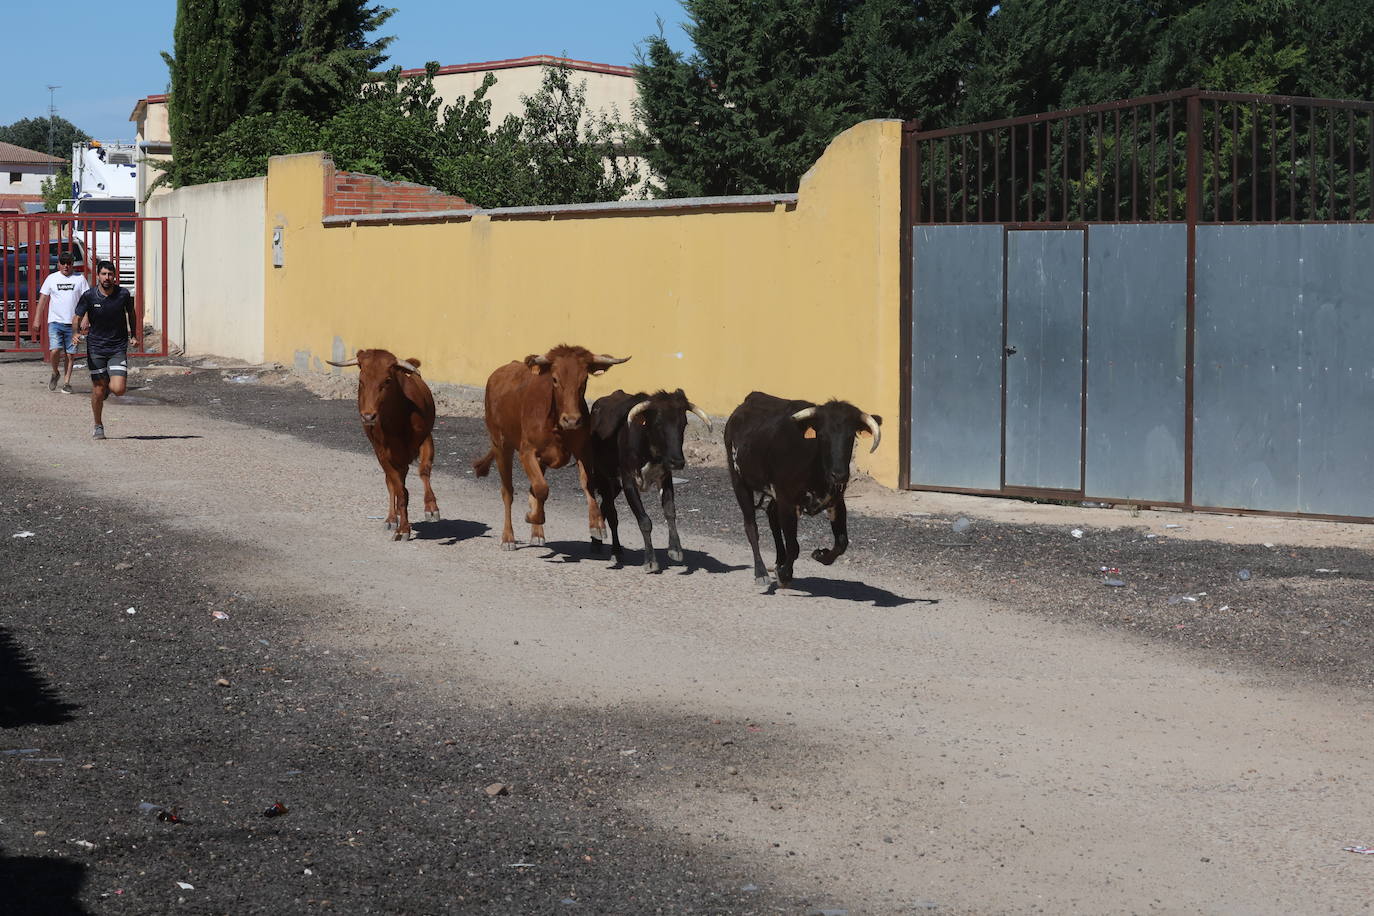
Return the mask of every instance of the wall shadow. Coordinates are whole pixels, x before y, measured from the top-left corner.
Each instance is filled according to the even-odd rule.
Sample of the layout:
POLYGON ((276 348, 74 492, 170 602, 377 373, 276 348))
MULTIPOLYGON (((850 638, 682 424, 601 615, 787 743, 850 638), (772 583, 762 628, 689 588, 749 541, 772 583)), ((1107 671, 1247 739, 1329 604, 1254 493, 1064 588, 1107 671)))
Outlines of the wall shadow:
POLYGON ((0 885, 5 903, 2 911, 27 916, 85 916, 90 912, 81 906, 77 898, 86 880, 88 867, 77 862, 57 857, 7 857, 0 848, 0 885))
POLYGON ((38 674, 32 661, 7 630, 0 626, 0 728, 10 728, 29 725, 55 725, 69 721, 80 706, 62 701, 50 685, 38 674))
POLYGON ((939 599, 904 597, 882 588, 851 580, 840 580, 817 577, 808 577, 793 580, 787 590, 780 592, 773 585, 773 593, 805 597, 824 597, 861 603, 871 603, 874 607, 889 608, 919 603, 930 605, 939 604, 939 599))

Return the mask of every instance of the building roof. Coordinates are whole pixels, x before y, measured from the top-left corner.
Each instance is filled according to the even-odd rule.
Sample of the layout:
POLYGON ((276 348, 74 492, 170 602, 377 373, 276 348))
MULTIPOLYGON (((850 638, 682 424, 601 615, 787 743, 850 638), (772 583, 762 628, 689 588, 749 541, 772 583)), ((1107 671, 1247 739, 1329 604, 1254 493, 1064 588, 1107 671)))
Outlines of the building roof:
POLYGON ((59 164, 66 161, 60 157, 52 156, 45 153, 27 149, 10 143, 0 142, 0 161, 7 164, 20 163, 28 163, 45 165, 52 164, 59 164))
MULTIPOLYGON (((606 74, 625 77, 634 77, 634 71, 632 67, 584 61, 549 55, 533 55, 527 57, 441 66, 438 75, 469 72, 483 72, 502 69, 537 66, 563 66, 573 70, 606 74)), ((418 76, 426 71, 421 67, 401 71, 403 76, 418 76)))
MULTIPOLYGON (((634 67, 584 61, 550 55, 532 55, 519 58, 446 65, 440 67, 438 75, 471 72, 486 72, 494 70, 536 66, 563 66, 573 70, 633 78, 634 67)), ((138 121, 145 116, 148 105, 165 104, 168 100, 168 94, 151 94, 137 101, 129 118, 130 121, 138 121)), ((401 75, 407 77, 418 76, 426 72, 424 67, 403 70, 401 75)))

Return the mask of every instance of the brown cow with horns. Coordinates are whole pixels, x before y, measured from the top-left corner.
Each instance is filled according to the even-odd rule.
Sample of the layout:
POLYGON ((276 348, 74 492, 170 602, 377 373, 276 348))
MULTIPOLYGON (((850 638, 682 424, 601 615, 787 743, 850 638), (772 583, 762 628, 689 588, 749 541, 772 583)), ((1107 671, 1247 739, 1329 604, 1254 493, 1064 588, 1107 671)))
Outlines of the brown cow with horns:
POLYGON ((595 354, 580 346, 558 345, 543 355, 533 354, 495 369, 487 382, 485 398, 485 420, 491 439, 491 450, 472 463, 477 477, 486 477, 494 460, 498 464, 504 508, 504 526, 500 544, 503 549, 516 549, 511 513, 513 498, 513 455, 518 449, 523 470, 530 481, 529 498, 530 510, 524 518, 531 525, 530 544, 545 544, 544 505, 550 491, 543 470, 562 467, 572 460, 578 461, 581 485, 587 497, 589 526, 593 548, 598 550, 606 535, 605 522, 588 486, 590 436, 585 391, 589 375, 599 375, 613 366, 631 359, 595 354))
POLYGON ((327 361, 335 367, 359 367, 358 408, 362 425, 385 475, 389 496, 389 509, 385 524, 386 530, 394 530, 393 540, 411 539, 415 536, 408 517, 408 492, 405 481, 410 464, 417 459, 424 490, 425 521, 439 521, 439 511, 430 481, 435 450, 432 435, 436 411, 431 391, 418 372, 420 360, 399 361, 390 351, 378 349, 358 350, 354 359, 346 362, 327 361))

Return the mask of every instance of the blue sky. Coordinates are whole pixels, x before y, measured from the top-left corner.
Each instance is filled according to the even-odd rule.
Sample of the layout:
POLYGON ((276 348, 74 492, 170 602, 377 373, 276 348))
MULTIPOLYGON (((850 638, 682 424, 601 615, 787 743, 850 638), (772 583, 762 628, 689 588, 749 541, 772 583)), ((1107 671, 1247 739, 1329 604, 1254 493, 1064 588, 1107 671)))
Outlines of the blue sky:
MULTIPOLYGON (((0 95, 0 125, 26 117, 46 116, 49 100, 48 84, 55 84, 58 113, 101 140, 132 140, 135 125, 127 119, 139 97, 167 91, 167 71, 159 52, 171 51, 176 0, 126 0, 118 3, 75 0, 55 5, 22 1, 6 5, 3 91, 0 95), (71 38, 60 38, 65 25, 71 38)), ((414 68, 434 59, 446 64, 509 58, 545 53, 625 66, 636 61, 636 47, 644 36, 657 31, 660 18, 672 47, 686 51, 689 41, 679 27, 685 16, 678 0, 503 0, 393 0, 388 4, 397 10, 381 32, 396 37, 389 49, 390 63, 414 68)))

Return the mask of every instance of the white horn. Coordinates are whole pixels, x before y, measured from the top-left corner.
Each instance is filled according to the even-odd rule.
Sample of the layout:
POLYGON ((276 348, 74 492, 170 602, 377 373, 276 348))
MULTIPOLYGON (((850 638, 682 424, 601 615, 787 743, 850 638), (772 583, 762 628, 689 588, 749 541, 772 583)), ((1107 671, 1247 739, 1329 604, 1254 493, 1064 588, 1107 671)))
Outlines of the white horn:
POLYGON ((644 400, 637 403, 631 410, 627 416, 626 423, 632 423, 640 413, 649 408, 651 400, 644 400))
POLYGON ((528 360, 534 364, 544 367, 547 367, 551 364, 547 357, 542 355, 535 355, 528 358, 528 360))
POLYGON ((612 356, 602 354, 594 357, 593 362, 598 364, 611 365, 621 364, 630 360, 632 357, 616 358, 612 356))
POLYGON ((418 368, 407 361, 397 361, 396 366, 407 372, 418 374, 418 368))
POLYGON ((325 360, 330 365, 338 367, 354 367, 358 366, 358 362, 356 358, 346 362, 338 362, 331 360, 325 360))
POLYGON ((816 412, 817 408, 813 406, 813 407, 806 408, 793 414, 792 419, 798 423, 811 419, 816 412))
POLYGON ((881 437, 881 429, 879 424, 869 415, 865 413, 861 417, 871 433, 873 438, 873 442, 870 450, 870 454, 876 451, 879 445, 881 437))
POLYGON ((690 405, 690 412, 699 418, 705 424, 710 432, 713 428, 712 423, 709 417, 701 409, 694 405, 690 405))

